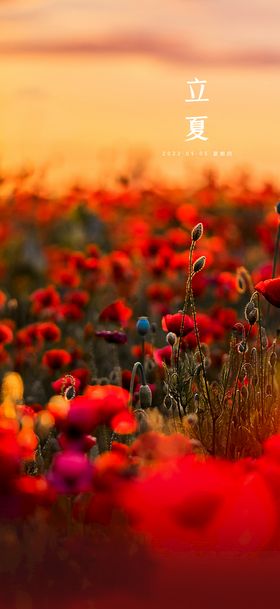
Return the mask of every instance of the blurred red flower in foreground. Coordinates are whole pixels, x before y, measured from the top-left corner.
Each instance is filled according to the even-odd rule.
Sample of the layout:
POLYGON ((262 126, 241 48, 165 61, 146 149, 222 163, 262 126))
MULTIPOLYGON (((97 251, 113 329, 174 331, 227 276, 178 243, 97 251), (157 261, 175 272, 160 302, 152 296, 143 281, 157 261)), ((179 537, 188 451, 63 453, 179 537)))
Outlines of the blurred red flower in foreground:
POLYGON ((172 332, 179 336, 181 332, 181 325, 182 327, 182 332, 182 336, 185 336, 190 333, 194 329, 194 325, 192 320, 190 316, 186 315, 184 317, 184 322, 182 326, 183 319, 183 313, 177 313, 175 314, 169 314, 165 315, 162 319, 162 327, 164 331, 172 332))
POLYGON ((109 305, 105 308, 104 308, 99 317, 100 321, 104 321, 115 322, 119 324, 124 327, 132 316, 132 308, 128 307, 120 300, 118 300, 109 305))
POLYGON ((67 403, 65 407, 61 410, 60 404, 50 403, 48 409, 54 417, 57 425, 62 427, 64 432, 77 435, 90 434, 98 425, 107 425, 116 432, 120 434, 126 434, 133 433, 136 429, 136 422, 134 416, 128 409, 129 399, 129 392, 121 387, 110 385, 96 385, 94 386, 87 386, 84 395, 76 397, 67 403))
POLYGON ((256 284, 255 289, 265 297, 268 302, 276 307, 280 307, 280 277, 276 277, 278 278, 264 280, 256 284))
POLYGON ((86 456, 81 453, 76 451, 69 450, 58 454, 54 459, 52 469, 48 477, 49 481, 55 488, 58 492, 70 494, 88 491, 90 490, 92 485, 93 471, 92 465, 86 456))

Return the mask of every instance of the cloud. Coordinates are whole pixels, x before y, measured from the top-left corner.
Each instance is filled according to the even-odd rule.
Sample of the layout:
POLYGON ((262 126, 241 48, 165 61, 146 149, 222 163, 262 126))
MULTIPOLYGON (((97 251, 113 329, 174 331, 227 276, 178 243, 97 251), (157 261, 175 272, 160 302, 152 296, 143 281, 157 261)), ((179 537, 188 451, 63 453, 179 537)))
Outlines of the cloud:
POLYGON ((101 38, 90 38, 71 40, 45 40, 13 41, 0 42, 0 54, 59 55, 90 55, 99 57, 112 55, 121 57, 136 56, 148 57, 154 59, 179 65, 193 63, 216 67, 237 66, 251 67, 263 65, 276 66, 280 65, 280 50, 262 49, 240 49, 231 51, 211 52, 198 49, 189 42, 185 43, 170 37, 153 36, 136 32, 132 34, 124 33, 120 35, 110 34, 101 38))

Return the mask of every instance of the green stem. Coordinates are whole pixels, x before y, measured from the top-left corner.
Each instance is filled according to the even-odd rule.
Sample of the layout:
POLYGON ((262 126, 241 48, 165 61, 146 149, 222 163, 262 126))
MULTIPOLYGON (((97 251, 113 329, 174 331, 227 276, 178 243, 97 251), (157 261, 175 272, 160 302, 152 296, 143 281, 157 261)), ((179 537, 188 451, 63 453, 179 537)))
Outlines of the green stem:
MULTIPOLYGON (((275 244, 274 251, 273 263, 272 278, 275 278, 277 265, 278 255, 280 244, 280 222, 278 222, 278 226, 275 244)), ((270 304, 268 301, 267 305, 266 316, 266 323, 268 323, 270 308, 270 304)))
POLYGON ((239 378, 242 367, 243 366, 246 349, 247 343, 251 329, 251 325, 250 327, 245 338, 244 352, 242 353, 242 357, 240 363, 236 379, 232 404, 228 428, 226 444, 226 453, 225 451, 226 458, 228 457, 228 453, 229 443, 231 432, 231 426, 232 422, 235 403, 238 385, 239 378))
POLYGON ((193 252, 195 247, 195 243, 196 242, 192 241, 189 253, 189 271, 188 276, 186 281, 185 294, 183 308, 182 318, 181 322, 179 338, 177 356, 177 361, 176 368, 178 374, 179 368, 179 362, 181 346, 182 338, 183 337, 184 325, 190 294, 192 275, 192 266, 193 252))
POLYGON ((263 366, 263 358, 262 337, 262 331, 261 333, 262 323, 261 314, 260 299, 259 294, 257 294, 258 304, 258 321, 259 331, 260 353, 260 381, 261 403, 261 414, 262 424, 264 420, 264 387, 263 366))
POLYGON ((197 321, 195 305, 192 289, 192 287, 190 284, 190 296, 192 312, 194 324, 194 328, 198 350, 202 367, 202 370, 205 387, 207 398, 212 420, 212 433, 213 431, 212 440, 212 454, 215 455, 216 449, 216 417, 215 417, 210 397, 210 394, 208 384, 204 362, 204 359, 201 346, 197 321))

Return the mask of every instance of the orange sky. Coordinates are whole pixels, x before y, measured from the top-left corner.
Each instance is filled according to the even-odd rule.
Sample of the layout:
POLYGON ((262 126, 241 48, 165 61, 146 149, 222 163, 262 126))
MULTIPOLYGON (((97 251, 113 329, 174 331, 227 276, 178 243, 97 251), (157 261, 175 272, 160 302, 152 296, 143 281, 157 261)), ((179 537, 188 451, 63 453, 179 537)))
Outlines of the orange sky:
POLYGON ((0 0, 0 161, 3 167, 17 167, 29 164, 48 168, 48 174, 55 183, 80 177, 89 181, 95 176, 106 179, 109 172, 121 170, 124 165, 133 165, 136 156, 149 158, 150 173, 181 178, 186 172, 215 162, 221 173, 246 166, 262 176, 277 176, 280 154, 278 111, 280 106, 280 54, 278 26, 280 19, 280 7, 275 0, 256 0, 250 9, 240 0, 234 3, 218 0, 136 0, 0 0), (184 117, 194 115, 208 115, 205 127, 206 142, 185 142, 189 122, 184 117), (210 102, 189 104, 184 101, 189 95, 187 81, 195 76, 207 80, 205 93, 210 102), (233 156, 226 158, 220 155, 229 150, 233 156), (174 150, 176 157, 168 156, 174 150))

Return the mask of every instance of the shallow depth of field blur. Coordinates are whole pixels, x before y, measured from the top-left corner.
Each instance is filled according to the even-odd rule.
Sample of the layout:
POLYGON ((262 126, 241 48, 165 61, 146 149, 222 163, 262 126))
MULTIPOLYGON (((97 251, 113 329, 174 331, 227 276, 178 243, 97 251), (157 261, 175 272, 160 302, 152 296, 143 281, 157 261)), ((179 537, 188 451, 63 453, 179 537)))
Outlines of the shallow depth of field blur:
POLYGON ((278 6, 274 0, 256 2, 252 12, 240 3, 142 0, 141 5, 131 0, 0 0, 0 533, 0 607, 12 609, 78 609, 145 609, 235 607, 277 607, 280 540, 280 224, 279 141, 278 6), (196 77, 207 80, 206 125, 207 141, 187 142, 187 81, 196 77))

